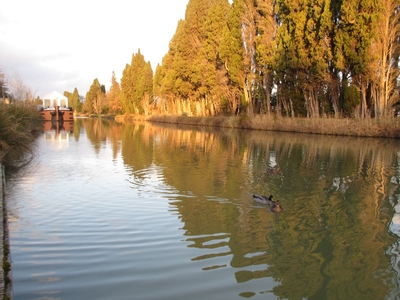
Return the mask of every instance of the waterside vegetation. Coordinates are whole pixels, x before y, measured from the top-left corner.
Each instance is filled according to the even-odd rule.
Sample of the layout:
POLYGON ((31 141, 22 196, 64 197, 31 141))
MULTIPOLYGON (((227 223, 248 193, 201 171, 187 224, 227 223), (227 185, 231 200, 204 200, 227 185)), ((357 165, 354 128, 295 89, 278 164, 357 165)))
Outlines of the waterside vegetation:
POLYGON ((206 126, 243 129, 262 130, 282 132, 303 133, 326 135, 344 136, 365 137, 393 138, 397 139, 400 138, 400 120, 394 117, 380 118, 367 118, 363 119, 345 118, 296 118, 278 117, 275 115, 256 115, 250 118, 246 115, 240 116, 235 116, 195 117, 167 115, 138 116, 136 115, 119 115, 114 117, 117 122, 148 121, 153 122, 177 124, 189 126, 206 126))
POLYGON ((367 118, 384 118, 395 115, 400 108, 399 93, 399 46, 400 18, 398 0, 358 1, 319 0, 293 1, 283 0, 273 1, 233 0, 189 0, 184 20, 180 20, 167 52, 153 74, 150 63, 146 62, 140 50, 132 56, 130 64, 126 64, 119 84, 113 72, 110 91, 106 92, 104 87, 96 78, 86 96, 83 109, 90 113, 106 113, 146 115, 165 114, 196 116, 245 115, 249 118, 259 115, 310 118, 352 118, 360 120, 367 118))
MULTIPOLYGON (((164 122, 186 124, 207 125, 265 130, 373 137, 399 138, 400 94, 400 39, 400 25, 399 0, 384 0, 370 1, 308 0, 302 1, 276 0, 257 1, 249 0, 189 0, 184 19, 180 20, 161 64, 153 69, 139 49, 125 66, 119 83, 113 71, 109 90, 95 78, 85 97, 80 96, 76 88, 71 92, 64 92, 76 112, 88 115, 123 115, 117 119, 141 118, 164 122)), ((8 92, 0 73, 0 88, 8 92)), ((11 99, 17 100, 20 93, 12 92, 11 99)))
POLYGON ((33 144, 37 133, 43 131, 43 119, 34 106, 29 103, 17 102, 11 104, 6 104, 0 103, 0 164, 2 164, 6 167, 18 166, 25 162, 26 155, 33 152, 33 144))

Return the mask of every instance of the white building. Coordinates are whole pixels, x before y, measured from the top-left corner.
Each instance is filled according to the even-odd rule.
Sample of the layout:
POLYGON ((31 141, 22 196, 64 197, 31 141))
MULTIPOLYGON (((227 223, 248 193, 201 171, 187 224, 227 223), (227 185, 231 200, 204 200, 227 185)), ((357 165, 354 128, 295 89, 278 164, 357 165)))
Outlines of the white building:
POLYGON ((43 98, 43 106, 44 108, 60 106, 61 107, 68 107, 68 98, 61 94, 57 92, 54 91, 44 97, 43 98))

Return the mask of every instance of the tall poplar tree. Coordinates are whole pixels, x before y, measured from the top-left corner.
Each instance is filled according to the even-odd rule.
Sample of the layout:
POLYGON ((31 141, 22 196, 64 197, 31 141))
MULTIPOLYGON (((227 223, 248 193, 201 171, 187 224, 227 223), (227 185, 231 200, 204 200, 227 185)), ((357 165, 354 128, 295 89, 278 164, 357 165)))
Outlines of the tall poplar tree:
POLYGON ((243 68, 244 76, 243 91, 247 108, 248 106, 247 112, 253 115, 254 111, 255 101, 256 61, 255 59, 256 55, 256 49, 257 27, 256 16, 255 1, 251 0, 235 0, 240 8, 239 15, 239 21, 240 25, 243 49, 243 68))
POLYGON ((400 15, 398 11, 400 4, 399 0, 379 0, 379 16, 377 30, 369 52, 368 77, 371 78, 370 89, 371 104, 373 108, 371 111, 375 117, 383 117, 392 114, 391 108, 399 99, 398 81, 399 75, 400 44, 398 38, 400 35, 400 15))

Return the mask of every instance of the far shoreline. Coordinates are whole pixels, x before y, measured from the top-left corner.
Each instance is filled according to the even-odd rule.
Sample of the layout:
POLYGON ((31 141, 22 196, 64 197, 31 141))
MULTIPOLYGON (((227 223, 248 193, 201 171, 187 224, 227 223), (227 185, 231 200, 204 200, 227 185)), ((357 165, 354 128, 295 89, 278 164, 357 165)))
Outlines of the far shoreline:
POLYGON ((145 116, 124 114, 126 115, 118 115, 114 116, 115 121, 122 123, 137 121, 144 121, 185 125, 219 127, 225 128, 242 129, 283 132, 317 134, 321 135, 342 136, 365 137, 400 139, 400 119, 394 117, 390 117, 382 119, 366 118, 365 119, 337 118, 305 118, 277 117, 273 115, 257 115, 250 117, 246 115, 240 116, 193 117, 184 115, 180 116, 174 115, 151 115, 145 116))

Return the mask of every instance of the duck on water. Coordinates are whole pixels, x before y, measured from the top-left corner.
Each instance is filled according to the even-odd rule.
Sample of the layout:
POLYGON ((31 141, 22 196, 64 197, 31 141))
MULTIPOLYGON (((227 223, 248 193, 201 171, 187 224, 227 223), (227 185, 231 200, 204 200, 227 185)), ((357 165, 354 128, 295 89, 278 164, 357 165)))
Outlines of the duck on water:
POLYGON ((268 205, 271 212, 282 212, 283 210, 282 206, 280 204, 279 200, 275 201, 272 200, 273 196, 274 195, 269 195, 271 196, 267 197, 260 195, 254 194, 253 197, 255 201, 259 203, 268 205))

